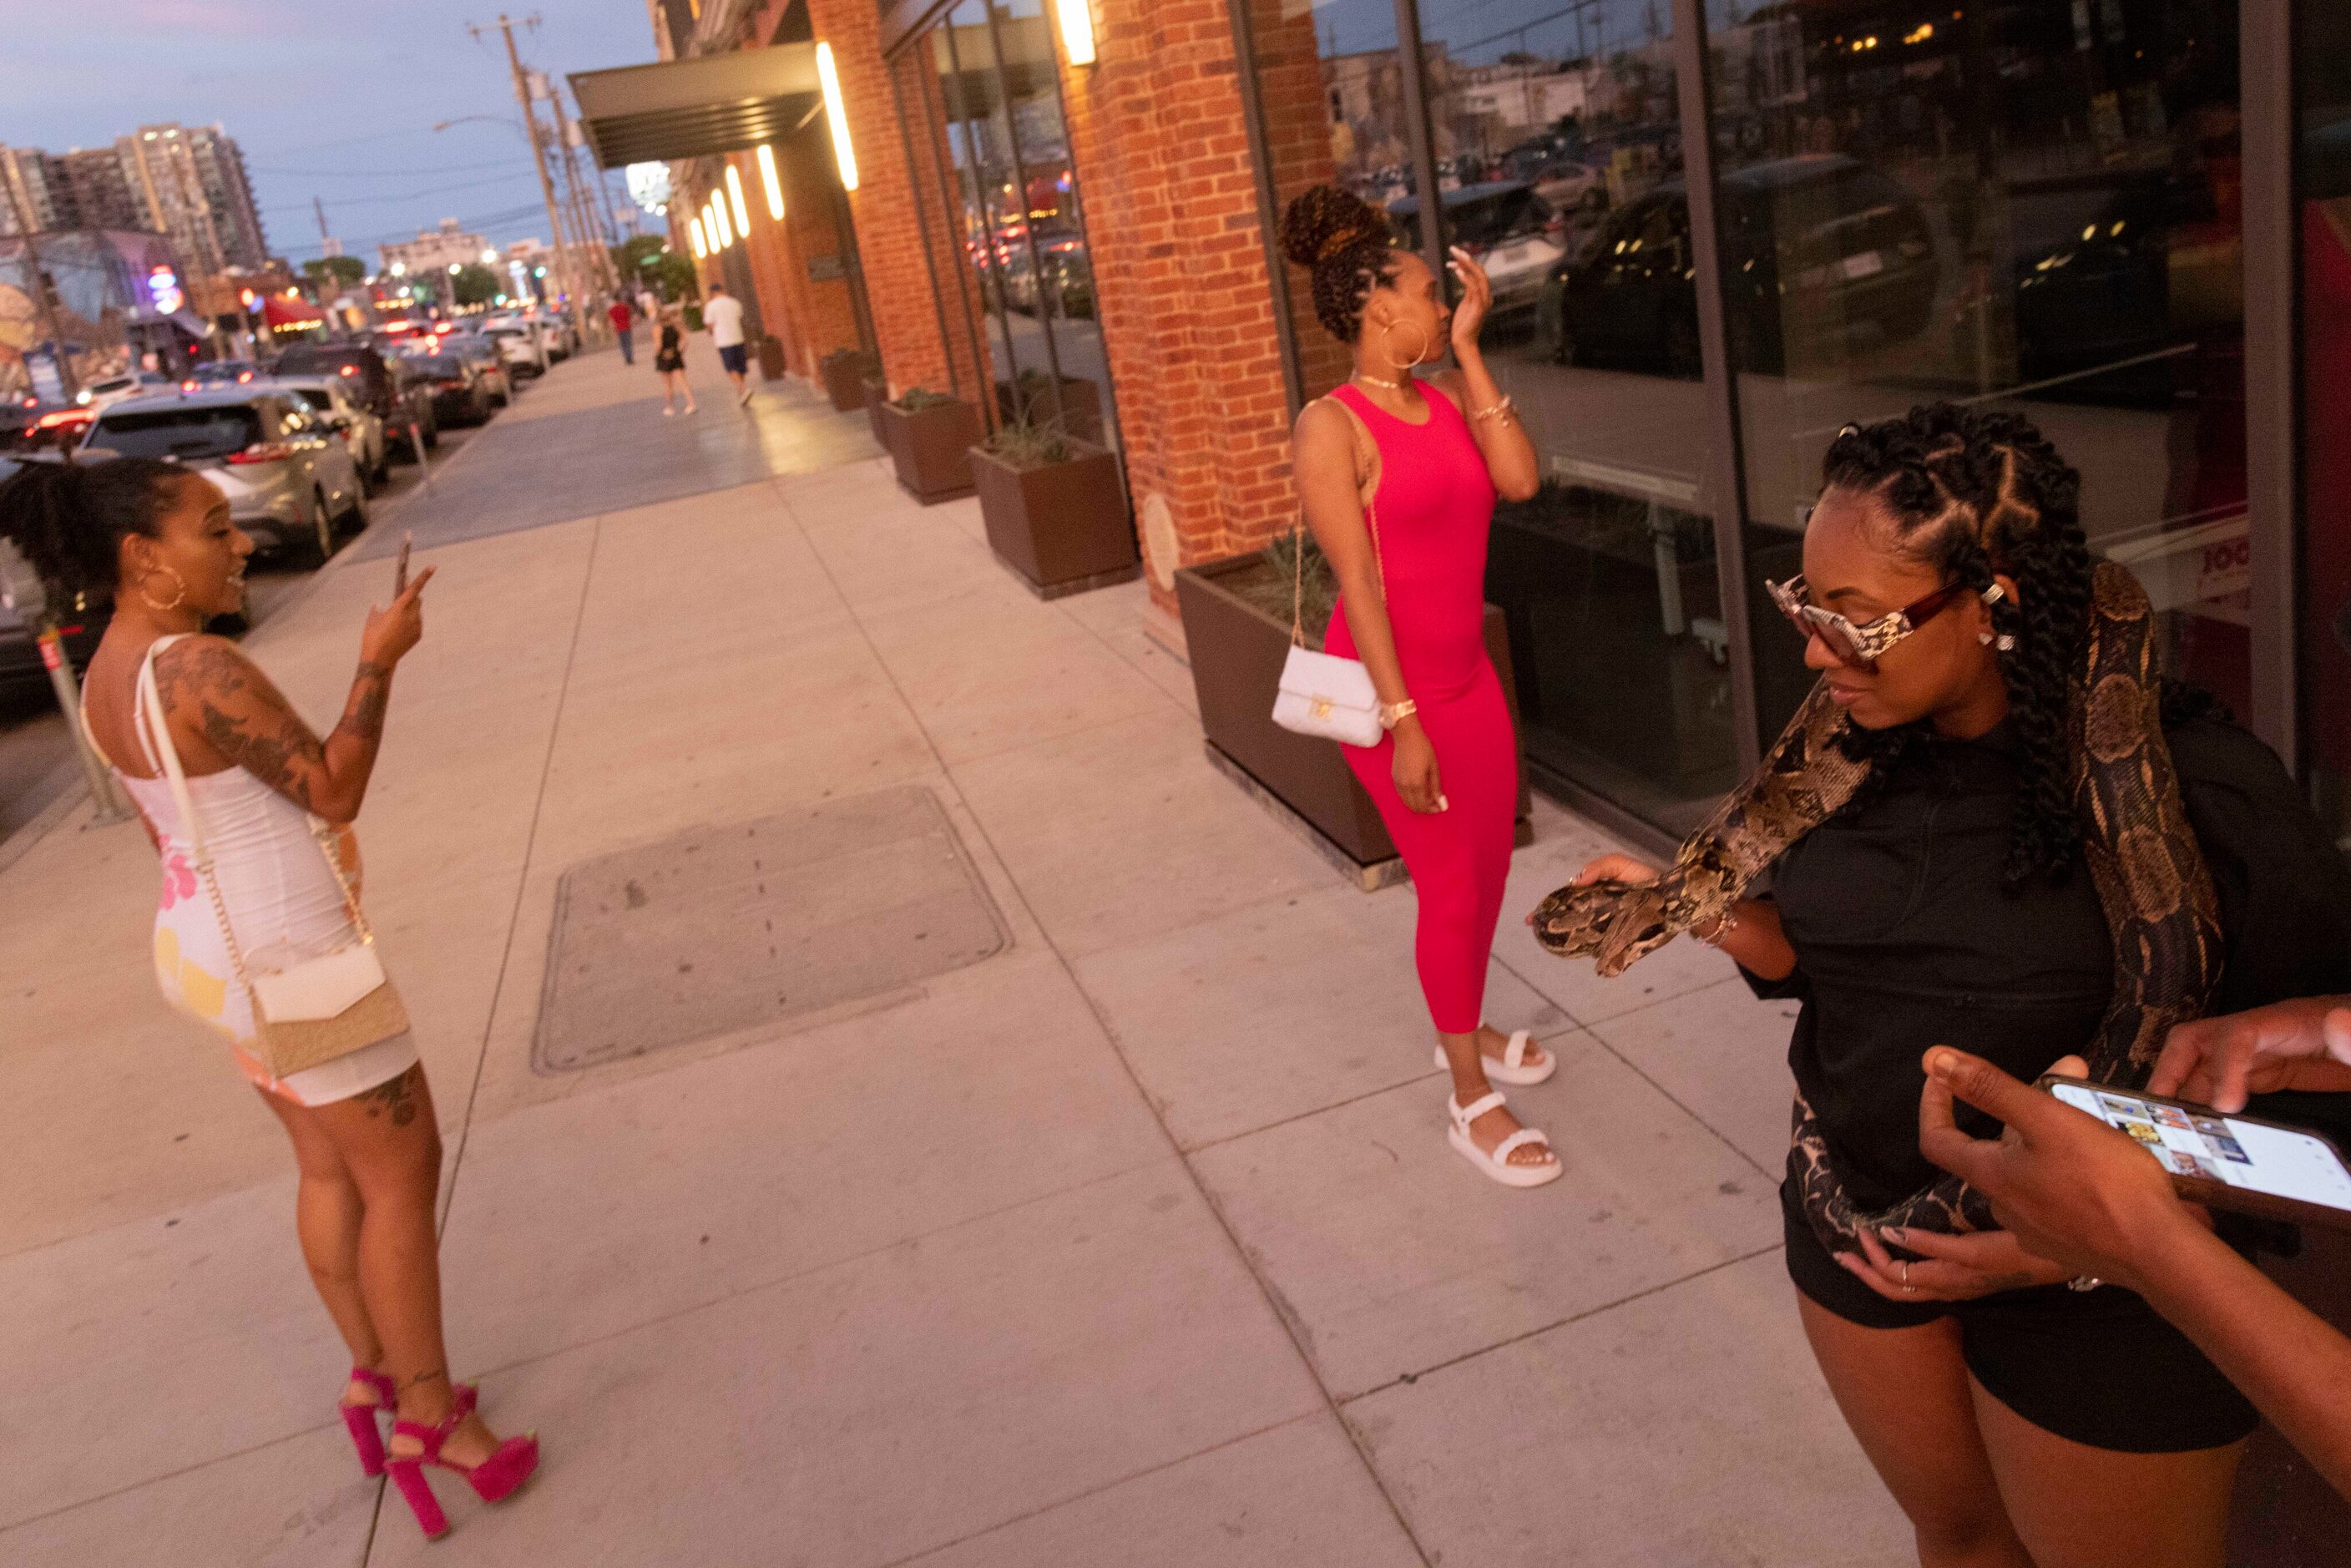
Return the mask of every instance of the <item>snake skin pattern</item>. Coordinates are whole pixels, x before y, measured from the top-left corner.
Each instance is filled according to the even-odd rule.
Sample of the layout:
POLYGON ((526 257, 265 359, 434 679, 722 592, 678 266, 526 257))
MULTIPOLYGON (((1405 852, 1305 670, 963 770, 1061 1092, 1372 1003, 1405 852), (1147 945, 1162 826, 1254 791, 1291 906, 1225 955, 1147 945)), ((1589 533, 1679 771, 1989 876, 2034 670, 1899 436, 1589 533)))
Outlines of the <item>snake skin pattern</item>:
MULTIPOLYGON (((2171 1027, 2203 1013, 2218 984, 2224 950, 2215 893, 2189 821, 2161 727, 2151 605, 2135 577, 2116 563, 2095 568, 2085 664, 2069 712, 2076 806, 2085 825, 2083 852, 2114 941, 2116 989, 2087 1054, 2093 1080, 2129 1087, 2143 1084, 2171 1027)), ((1713 924, 1780 854, 1851 800, 1869 770, 1833 743, 1848 719, 1817 685, 1752 776, 1681 847, 1672 866, 1651 884, 1603 883, 1557 889, 1536 908, 1535 929, 1545 947, 1562 956, 1591 956, 1600 975, 1614 976, 1691 926, 1713 924)), ((1952 1234, 1995 1228, 1986 1200, 1950 1176, 1885 1210, 1864 1214, 1851 1202, 1810 1104, 1798 1093, 1792 1127, 1807 1220, 1831 1250, 1852 1250, 1859 1232, 1897 1226, 1952 1234)))

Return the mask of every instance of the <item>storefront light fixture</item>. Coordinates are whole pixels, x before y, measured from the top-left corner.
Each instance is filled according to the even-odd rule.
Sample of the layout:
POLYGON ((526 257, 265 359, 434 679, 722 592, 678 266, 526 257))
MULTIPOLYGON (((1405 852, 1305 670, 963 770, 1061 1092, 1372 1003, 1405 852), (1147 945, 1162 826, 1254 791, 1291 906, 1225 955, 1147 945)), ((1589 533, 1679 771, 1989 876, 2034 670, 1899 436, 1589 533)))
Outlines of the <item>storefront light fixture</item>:
POLYGON ((1072 66, 1089 66, 1094 64, 1097 57, 1091 0, 1055 0, 1059 24, 1065 55, 1072 66))
POLYGON ((772 220, 781 221, 786 214, 785 203, 773 149, 770 144, 761 144, 756 153, 767 204, 772 220))
POLYGON ((833 55, 829 42, 817 43, 817 65, 826 113, 843 190, 853 192, 858 188, 858 169, 851 141, 844 103, 833 55))
POLYGON ((726 193, 731 205, 734 227, 747 237, 749 227, 748 214, 739 170, 730 162, 726 171, 726 193))
POLYGON ((715 226, 717 240, 716 248, 722 250, 732 245, 736 236, 727 213, 723 193, 714 193, 709 206, 710 221, 715 226))
POLYGON ((695 256, 698 259, 706 258, 707 248, 699 216, 689 218, 689 234, 691 245, 695 256))

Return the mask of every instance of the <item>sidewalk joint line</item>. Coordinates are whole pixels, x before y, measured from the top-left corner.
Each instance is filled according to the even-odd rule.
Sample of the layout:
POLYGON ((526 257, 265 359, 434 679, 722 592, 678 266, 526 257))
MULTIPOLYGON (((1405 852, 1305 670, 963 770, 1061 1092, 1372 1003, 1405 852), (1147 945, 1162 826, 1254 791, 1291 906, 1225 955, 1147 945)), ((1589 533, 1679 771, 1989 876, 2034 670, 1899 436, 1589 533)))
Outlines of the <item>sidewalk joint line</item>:
POLYGON ((1775 1242, 1625 1295, 1580 1311, 1412 1371, 1345 1397, 1338 1403, 1343 1407, 1396 1387, 1415 1384, 1430 1375, 1562 1328, 1570 1326, 1782 1249, 1785 1242, 1775 1242))
POLYGON ((1277 1291, 1260 1270, 1212 1191, 1166 1126, 1165 1117, 1119 1043, 1114 1027, 1027 896, 1017 873, 993 841, 983 818, 964 795, 954 770, 939 754, 935 739, 914 708, 854 605, 850 603, 789 498, 777 492, 831 586, 841 600, 945 778, 1025 912, 1037 926, 1041 940, 1094 1017, 1103 1040, 1184 1170, 1196 1193, 1224 1236, 1232 1255, 1251 1278, 1301 1365, 1347 1436, 1369 1479, 1424 1568, 1436 1566, 1395 1496, 1317 1369, 1277 1291))

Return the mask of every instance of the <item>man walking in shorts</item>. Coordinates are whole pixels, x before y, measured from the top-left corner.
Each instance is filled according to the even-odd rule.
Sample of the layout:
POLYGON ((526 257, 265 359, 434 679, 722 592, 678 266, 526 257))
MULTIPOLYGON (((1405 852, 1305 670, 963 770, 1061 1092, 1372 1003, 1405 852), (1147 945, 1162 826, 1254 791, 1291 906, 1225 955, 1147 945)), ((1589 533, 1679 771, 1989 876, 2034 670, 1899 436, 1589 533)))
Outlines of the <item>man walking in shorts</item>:
POLYGON ((703 312, 723 366, 738 392, 738 405, 747 404, 753 392, 747 380, 747 349, 743 326, 744 311, 743 305, 726 291, 722 284, 712 284, 703 312))

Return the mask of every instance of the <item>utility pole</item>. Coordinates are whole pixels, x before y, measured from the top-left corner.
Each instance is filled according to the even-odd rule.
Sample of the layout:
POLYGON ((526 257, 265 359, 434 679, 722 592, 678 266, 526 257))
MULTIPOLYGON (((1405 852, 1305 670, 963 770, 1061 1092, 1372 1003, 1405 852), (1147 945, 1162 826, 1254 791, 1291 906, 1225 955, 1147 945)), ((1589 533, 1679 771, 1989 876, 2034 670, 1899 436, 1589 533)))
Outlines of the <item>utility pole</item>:
POLYGON ((14 225, 24 244, 34 298, 44 331, 52 344, 52 357, 65 399, 70 402, 78 390, 67 354, 62 331, 55 312, 49 277, 40 259, 35 231, 14 180, 0 172, 0 186, 5 186, 14 225))
MULTIPOLYGON (((572 278, 569 245, 543 149, 538 137, 538 124, 532 108, 528 81, 513 40, 511 20, 502 12, 496 24, 504 39, 515 90, 532 152, 555 248, 559 288, 570 298, 575 309, 581 306, 581 294, 572 278)), ((466 31, 478 40, 484 29, 468 25, 466 31)), ((524 19, 524 26, 535 26, 538 19, 536 13, 524 19)))
POLYGON ((556 129, 564 171, 581 244, 592 247, 600 263, 592 268, 598 278, 615 287, 602 225, 596 221, 595 204, 590 195, 588 185, 580 175, 572 142, 573 124, 564 106, 559 89, 548 79, 548 97, 556 129))
POLYGON ((314 193, 314 209, 322 243, 322 256, 332 253, 333 243, 323 210, 322 199, 314 193))

